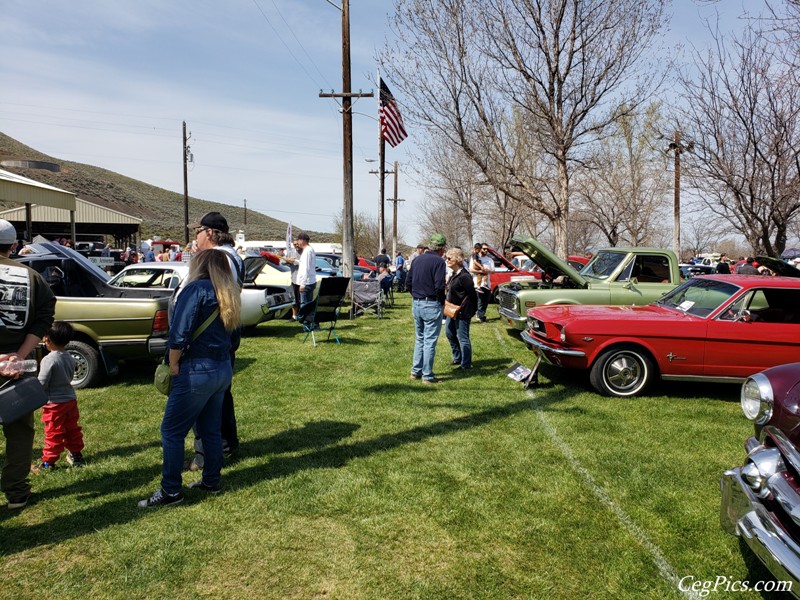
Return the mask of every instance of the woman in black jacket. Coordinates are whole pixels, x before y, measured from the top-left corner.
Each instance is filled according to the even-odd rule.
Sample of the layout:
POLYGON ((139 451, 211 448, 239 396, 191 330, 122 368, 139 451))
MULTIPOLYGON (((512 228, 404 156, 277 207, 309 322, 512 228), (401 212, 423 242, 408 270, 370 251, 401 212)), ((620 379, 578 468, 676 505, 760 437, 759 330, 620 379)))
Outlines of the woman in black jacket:
POLYGON ((446 300, 461 307, 455 319, 447 317, 445 325, 445 331, 452 350, 452 365, 458 365, 458 369, 464 370, 472 368, 472 352, 469 334, 470 322, 477 310, 477 298, 472 277, 464 266, 465 258, 462 248, 454 247, 447 251, 446 260, 448 267, 453 271, 446 287, 446 300))

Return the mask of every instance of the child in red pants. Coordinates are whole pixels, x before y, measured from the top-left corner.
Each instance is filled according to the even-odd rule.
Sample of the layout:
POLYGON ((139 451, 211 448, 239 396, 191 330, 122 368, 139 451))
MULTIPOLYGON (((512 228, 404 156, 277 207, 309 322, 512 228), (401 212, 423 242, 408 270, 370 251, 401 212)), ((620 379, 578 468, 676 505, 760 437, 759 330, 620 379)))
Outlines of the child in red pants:
POLYGON ((75 367, 75 359, 64 350, 73 335, 73 328, 68 322, 56 321, 42 339, 49 353, 42 359, 38 378, 48 395, 48 403, 43 406, 42 413, 45 437, 41 463, 33 469, 38 472, 54 469, 57 461, 64 449, 68 449, 67 462, 74 466, 83 466, 84 462, 82 451, 84 447, 82 431, 78 423, 79 416, 76 393, 71 384, 75 367))

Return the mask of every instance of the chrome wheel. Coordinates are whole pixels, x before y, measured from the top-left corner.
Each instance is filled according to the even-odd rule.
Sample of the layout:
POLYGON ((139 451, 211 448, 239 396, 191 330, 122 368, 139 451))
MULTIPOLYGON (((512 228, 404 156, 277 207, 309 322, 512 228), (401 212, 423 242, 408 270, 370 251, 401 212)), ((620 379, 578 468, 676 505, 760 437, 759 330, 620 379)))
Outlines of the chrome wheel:
POLYGON ((626 347, 610 348, 602 353, 592 367, 590 378, 592 385, 601 393, 605 395, 624 397, 633 396, 643 392, 652 380, 654 369, 652 361, 644 351, 638 348, 626 347))

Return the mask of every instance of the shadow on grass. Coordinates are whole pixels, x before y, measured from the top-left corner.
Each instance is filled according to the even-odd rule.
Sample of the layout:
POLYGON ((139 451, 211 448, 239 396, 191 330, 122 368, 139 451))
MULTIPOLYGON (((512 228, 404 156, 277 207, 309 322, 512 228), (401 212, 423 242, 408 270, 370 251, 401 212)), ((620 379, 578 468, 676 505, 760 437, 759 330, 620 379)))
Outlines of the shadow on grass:
POLYGON ((340 441, 350 436, 360 428, 360 424, 326 420, 307 422, 301 427, 280 432, 270 437, 243 442, 240 446, 237 456, 240 459, 248 457, 294 452, 306 449, 320 449, 340 441))
POLYGON ((96 463, 106 458, 113 457, 128 457, 133 454, 155 447, 160 447, 160 440, 151 440, 151 441, 138 444, 133 444, 122 446, 118 446, 101 451, 91 453, 86 459, 92 463, 96 463))
MULTIPOLYGON (((350 444, 340 444, 330 447, 320 447, 351 435, 359 426, 355 424, 327 421, 309 423, 300 428, 260 440, 253 440, 245 444, 245 452, 250 450, 267 453, 271 451, 285 452, 309 447, 316 450, 298 457, 275 457, 264 463, 241 469, 234 469, 224 477, 224 485, 232 489, 246 487, 262 481, 286 477, 309 469, 342 468, 353 460, 436 437, 470 429, 531 409, 531 401, 527 399, 488 409, 465 416, 442 421, 350 444), (305 439, 308 434, 312 440, 305 439)), ((3 527, 3 534, 0 540, 0 555, 9 555, 42 545, 53 544, 112 526, 127 523, 148 515, 150 511, 137 508, 135 502, 141 498, 138 491, 99 505, 88 504, 86 508, 33 525, 17 524, 3 527)), ((34 495, 37 500, 50 500, 73 493, 89 499, 118 495, 122 487, 130 489, 141 488, 151 482, 159 470, 155 465, 111 473, 102 473, 92 478, 83 478, 60 488, 49 489, 34 495)), ((187 491, 187 500, 200 499, 203 494, 187 491)), ((4 521, 20 513, 5 511, 0 520, 4 521)))
POLYGON ((232 488, 248 486, 260 481, 285 477, 308 469, 339 468, 346 466, 351 460, 368 457, 372 455, 439 436, 446 435, 482 426, 490 422, 508 417, 531 409, 531 401, 524 400, 494 407, 468 415, 417 427, 404 431, 380 436, 371 439, 344 445, 340 444, 296 457, 275 457, 265 464, 255 465, 247 468, 234 470, 225 479, 226 484, 232 488))

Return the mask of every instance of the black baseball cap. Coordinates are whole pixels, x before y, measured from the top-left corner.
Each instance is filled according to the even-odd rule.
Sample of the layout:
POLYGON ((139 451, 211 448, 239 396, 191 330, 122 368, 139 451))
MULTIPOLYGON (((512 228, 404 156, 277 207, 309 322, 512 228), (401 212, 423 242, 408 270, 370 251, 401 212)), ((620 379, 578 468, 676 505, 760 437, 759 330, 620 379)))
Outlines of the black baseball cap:
POLYGON ((221 213, 214 211, 205 213, 198 222, 191 224, 190 228, 208 227, 207 228, 220 231, 224 233, 228 233, 229 229, 227 221, 221 213))

